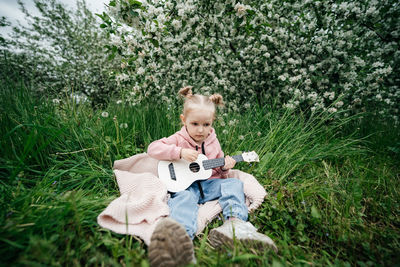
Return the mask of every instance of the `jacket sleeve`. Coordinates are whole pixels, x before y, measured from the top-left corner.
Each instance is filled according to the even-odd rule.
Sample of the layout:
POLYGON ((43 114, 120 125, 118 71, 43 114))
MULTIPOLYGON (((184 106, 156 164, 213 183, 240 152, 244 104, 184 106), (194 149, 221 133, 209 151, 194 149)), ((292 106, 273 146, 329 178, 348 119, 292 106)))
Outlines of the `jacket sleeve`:
MULTIPOLYGON (((223 166, 220 167, 215 169, 218 174, 219 175, 223 178, 227 178, 229 171, 230 170, 222 170, 222 168, 223 166)), ((224 153, 221 148, 220 144, 218 140, 216 140, 219 151, 217 157, 218 158, 222 158, 224 157, 224 153)))
POLYGON ((148 155, 156 159, 161 160, 167 160, 167 161, 180 159, 181 147, 178 146, 178 140, 175 135, 172 135, 172 136, 154 141, 149 145, 147 151, 148 155))

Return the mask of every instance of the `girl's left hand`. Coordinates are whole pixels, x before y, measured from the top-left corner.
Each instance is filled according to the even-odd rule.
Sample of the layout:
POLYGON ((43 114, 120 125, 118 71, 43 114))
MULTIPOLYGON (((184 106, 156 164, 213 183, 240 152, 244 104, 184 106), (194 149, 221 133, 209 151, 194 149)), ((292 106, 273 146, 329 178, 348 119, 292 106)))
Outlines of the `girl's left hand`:
POLYGON ((230 169, 234 167, 236 163, 236 161, 230 156, 226 156, 225 159, 225 164, 222 168, 222 170, 224 170, 225 171, 230 169))

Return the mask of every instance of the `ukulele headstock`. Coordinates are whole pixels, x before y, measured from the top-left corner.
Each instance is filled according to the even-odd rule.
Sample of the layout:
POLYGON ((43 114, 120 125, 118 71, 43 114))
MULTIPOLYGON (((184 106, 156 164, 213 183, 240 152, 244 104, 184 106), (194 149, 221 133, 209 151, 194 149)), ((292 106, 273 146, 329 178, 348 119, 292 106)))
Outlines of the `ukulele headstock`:
POLYGON ((259 162, 259 158, 258 154, 254 151, 250 151, 252 152, 246 152, 242 154, 243 160, 246 162, 259 162))

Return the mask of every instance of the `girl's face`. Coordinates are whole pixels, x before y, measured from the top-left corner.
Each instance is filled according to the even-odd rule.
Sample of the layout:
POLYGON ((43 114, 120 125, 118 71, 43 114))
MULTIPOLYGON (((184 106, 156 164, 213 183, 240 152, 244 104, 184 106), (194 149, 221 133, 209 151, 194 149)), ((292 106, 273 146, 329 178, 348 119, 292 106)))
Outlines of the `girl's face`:
POLYGON ((182 113, 180 117, 189 134, 193 140, 200 144, 207 138, 210 133, 213 121, 214 115, 212 111, 205 109, 195 109, 188 112, 185 117, 182 113))

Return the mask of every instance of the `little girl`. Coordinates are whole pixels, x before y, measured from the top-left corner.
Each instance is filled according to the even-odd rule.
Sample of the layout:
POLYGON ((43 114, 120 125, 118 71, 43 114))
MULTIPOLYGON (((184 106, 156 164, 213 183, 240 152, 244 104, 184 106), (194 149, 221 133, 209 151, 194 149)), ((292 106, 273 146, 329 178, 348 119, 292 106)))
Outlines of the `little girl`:
MULTIPOLYGON (((245 198, 243 190, 243 183, 237 178, 227 178, 230 169, 234 167, 236 162, 231 156, 225 156, 225 166, 213 169, 212 175, 208 180, 196 181, 190 187, 183 191, 172 193, 168 203, 170 210, 170 217, 162 220, 158 223, 152 236, 149 248, 149 257, 151 266, 176 266, 190 263, 195 261, 192 241, 197 229, 197 222, 198 204, 217 199, 222 208, 222 212, 225 219, 224 225, 210 231, 210 242, 215 247, 225 244, 232 244, 234 237, 239 240, 268 246, 277 251, 276 247, 272 240, 267 236, 257 232, 254 226, 247 222, 248 216, 248 209, 245 203, 245 198)), ((215 118, 215 105, 222 105, 222 96, 218 94, 208 96, 192 94, 191 86, 182 88, 179 92, 185 99, 183 112, 180 116, 183 126, 181 130, 167 138, 163 138, 153 142, 149 146, 147 152, 150 156, 160 160, 170 161, 184 159, 189 162, 195 161, 200 153, 206 155, 208 159, 221 158, 224 154, 212 125, 215 118)))

